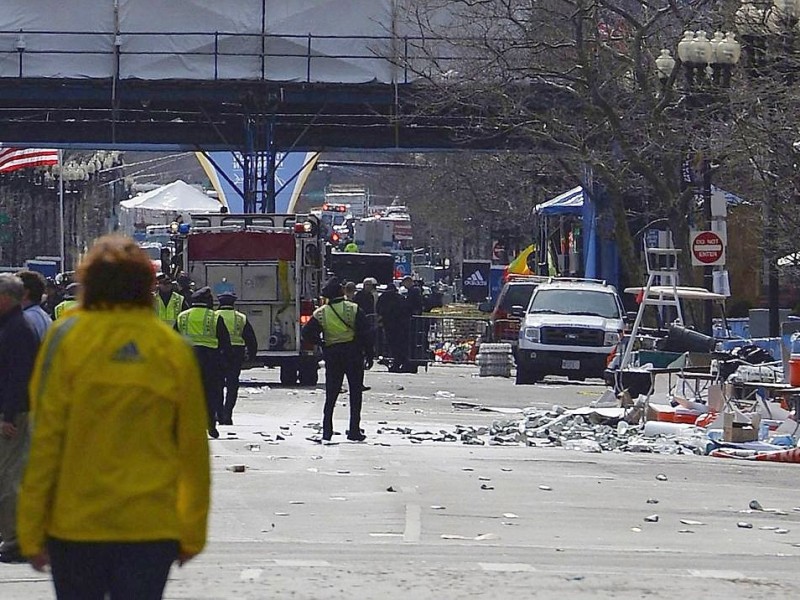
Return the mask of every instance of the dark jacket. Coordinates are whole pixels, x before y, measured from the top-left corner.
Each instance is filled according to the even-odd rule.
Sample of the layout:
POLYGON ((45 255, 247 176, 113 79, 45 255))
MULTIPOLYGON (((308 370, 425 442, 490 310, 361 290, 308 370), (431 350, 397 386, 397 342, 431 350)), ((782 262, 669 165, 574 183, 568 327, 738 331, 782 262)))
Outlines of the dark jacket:
POLYGON ((414 285, 407 290, 406 300, 407 304, 407 309, 410 315, 421 315, 423 312, 423 300, 422 291, 419 286, 414 285))
POLYGON ((3 421, 12 422, 18 413, 27 412, 29 408, 28 385, 31 377, 39 343, 35 332, 25 318, 21 306, 17 306, 6 314, 0 317, 0 411, 3 421))
MULTIPOLYGON (((368 320, 362 309, 357 310, 355 324, 355 337, 353 341, 361 350, 365 359, 372 359, 374 356, 374 343, 372 331, 368 320)), ((314 316, 303 326, 301 334, 304 341, 323 347, 324 351, 324 332, 320 323, 314 316)), ((341 297, 332 299, 328 302, 333 305, 341 302, 345 299, 341 297)), ((341 344, 341 346, 346 346, 350 344, 341 344)), ((334 348, 340 345, 338 343, 334 348)))
POLYGON ((406 298, 400 295, 396 290, 390 290, 386 291, 379 296, 376 306, 377 313, 380 317, 384 329, 389 330, 393 330, 406 327, 408 326, 408 312, 406 308, 406 298))
POLYGON ((355 295, 353 300, 364 312, 368 316, 376 313, 376 294, 371 291, 363 290, 359 290, 355 295))

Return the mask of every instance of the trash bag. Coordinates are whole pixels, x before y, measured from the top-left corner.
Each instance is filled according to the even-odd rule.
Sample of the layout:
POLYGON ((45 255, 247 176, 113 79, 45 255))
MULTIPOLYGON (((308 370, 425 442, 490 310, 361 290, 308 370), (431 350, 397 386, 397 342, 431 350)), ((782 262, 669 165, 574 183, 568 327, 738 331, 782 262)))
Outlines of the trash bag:
POLYGON ((775 362, 775 359, 770 352, 755 345, 750 344, 734 349, 731 354, 734 357, 748 364, 754 365, 772 362, 775 362))

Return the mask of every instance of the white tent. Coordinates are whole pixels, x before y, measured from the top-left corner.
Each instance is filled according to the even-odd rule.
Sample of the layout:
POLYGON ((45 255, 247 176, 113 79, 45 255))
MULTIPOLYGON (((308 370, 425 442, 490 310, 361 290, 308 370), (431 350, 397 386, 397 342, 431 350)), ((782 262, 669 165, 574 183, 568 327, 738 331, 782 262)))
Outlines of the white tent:
POLYGON ((219 212, 222 205, 220 201, 207 195, 203 192, 180 180, 174 182, 121 202, 119 211, 120 229, 124 232, 131 235, 136 231, 143 232, 148 225, 167 225, 179 217, 186 223, 191 222, 190 212, 219 212))

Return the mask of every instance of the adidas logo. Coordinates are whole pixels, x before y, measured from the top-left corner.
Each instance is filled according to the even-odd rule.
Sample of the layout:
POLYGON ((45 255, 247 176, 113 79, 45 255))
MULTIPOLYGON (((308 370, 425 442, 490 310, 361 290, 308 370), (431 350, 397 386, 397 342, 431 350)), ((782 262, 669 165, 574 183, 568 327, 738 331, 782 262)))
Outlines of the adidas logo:
POLYGON ((479 270, 476 270, 474 273, 464 280, 463 285, 478 286, 483 286, 487 285, 487 281, 479 270))
POLYGON ((112 355, 112 360, 115 362, 140 362, 142 358, 137 346, 132 340, 120 348, 112 355))

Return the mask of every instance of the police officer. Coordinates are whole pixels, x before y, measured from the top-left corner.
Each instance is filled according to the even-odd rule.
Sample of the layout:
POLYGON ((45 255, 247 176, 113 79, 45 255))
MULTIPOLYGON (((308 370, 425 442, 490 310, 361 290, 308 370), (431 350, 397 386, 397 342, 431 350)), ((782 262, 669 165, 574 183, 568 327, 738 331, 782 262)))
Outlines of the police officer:
POLYGON ((245 314, 236 310, 234 306, 237 299, 236 293, 230 292, 224 292, 218 296, 219 306, 217 313, 223 320, 230 336, 231 350, 228 360, 223 366, 223 387, 226 391, 220 424, 225 425, 232 425, 232 415, 237 399, 241 369, 246 356, 253 359, 256 355, 258 343, 252 326, 245 314))
POLYGON ((72 309, 78 305, 77 295, 80 289, 80 284, 76 282, 72 282, 66 287, 63 299, 60 303, 55 306, 54 311, 54 319, 56 320, 63 316, 66 311, 72 309))
POLYGON ((223 320, 213 309, 213 296, 209 287, 203 287, 192 294, 192 306, 178 315, 174 328, 188 339, 193 346, 201 371, 208 412, 208 433, 213 438, 219 438, 219 433, 215 425, 221 420, 223 410, 222 389, 222 366, 230 354, 230 336, 223 320))
POLYGON ((302 334, 304 340, 322 346, 326 370, 326 397, 323 415, 322 443, 330 443, 333 435, 333 411, 345 376, 347 377, 350 394, 350 418, 347 436, 349 441, 361 442, 367 439, 360 427, 364 372, 373 366, 373 344, 372 335, 367 318, 355 303, 345 300, 343 287, 337 277, 332 277, 322 290, 322 295, 328 299, 327 304, 315 310, 309 322, 303 327, 302 334))
POLYGON ((156 275, 157 283, 157 290, 154 296, 155 309, 160 320, 173 328, 179 314, 183 311, 189 308, 189 306, 181 295, 174 291, 172 281, 168 275, 164 273, 160 273, 156 275))

